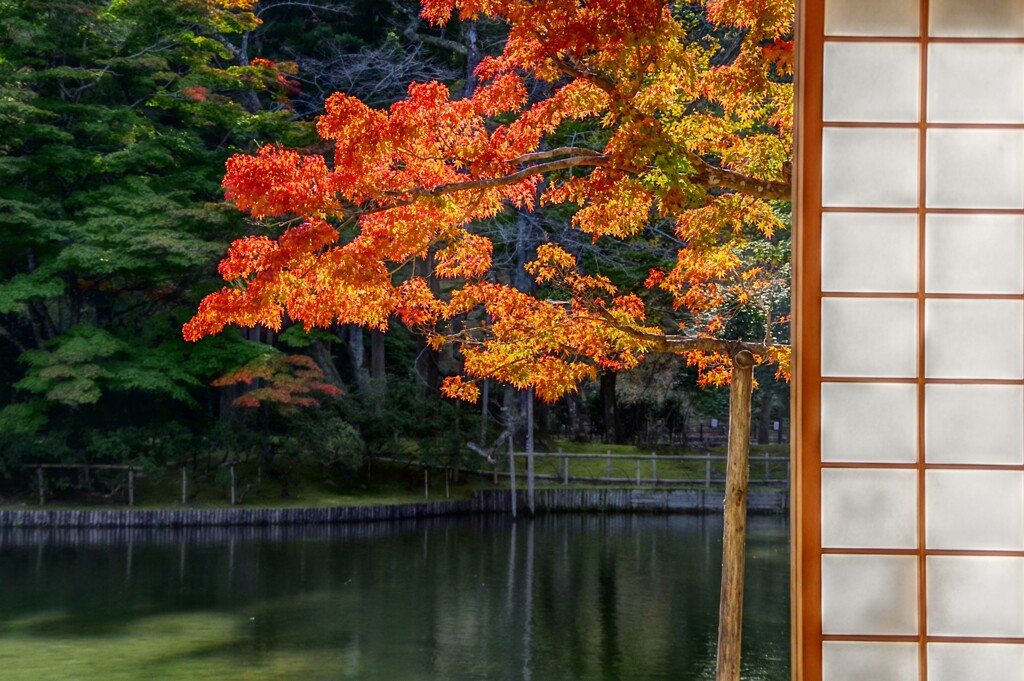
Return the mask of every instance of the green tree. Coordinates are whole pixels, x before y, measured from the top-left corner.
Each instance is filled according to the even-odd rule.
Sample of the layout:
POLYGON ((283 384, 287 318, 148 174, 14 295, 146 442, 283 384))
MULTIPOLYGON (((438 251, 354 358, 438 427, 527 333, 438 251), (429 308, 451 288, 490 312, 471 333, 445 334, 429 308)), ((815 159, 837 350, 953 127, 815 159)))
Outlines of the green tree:
POLYGON ((158 420, 196 406, 197 389, 239 362, 238 337, 197 348, 186 348, 175 332, 182 308, 196 298, 193 289, 213 273, 212 265, 226 240, 244 228, 243 222, 219 206, 219 179, 226 155, 260 135, 282 135, 300 144, 302 132, 280 101, 289 92, 288 65, 264 61, 238 65, 221 41, 225 35, 251 30, 258 21, 243 1, 83 0, 49 3, 26 0, 0 0, 0 124, 4 133, 0 142, 0 382, 16 388, 0 396, 0 431, 34 432, 55 415, 65 430, 113 422, 158 420), (266 103, 257 109, 242 104, 250 94, 266 103))

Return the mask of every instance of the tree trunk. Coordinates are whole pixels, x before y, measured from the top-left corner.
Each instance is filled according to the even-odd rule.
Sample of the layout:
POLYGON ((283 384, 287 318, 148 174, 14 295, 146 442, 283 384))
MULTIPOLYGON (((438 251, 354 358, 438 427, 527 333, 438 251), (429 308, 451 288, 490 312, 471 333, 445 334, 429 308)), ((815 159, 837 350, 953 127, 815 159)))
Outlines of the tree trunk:
POLYGON ((549 404, 543 401, 537 402, 535 399, 534 404, 535 415, 534 422, 536 431, 535 436, 535 443, 541 447, 541 451, 553 451, 554 448, 551 442, 550 423, 550 408, 549 404))
POLYGON ((371 331, 370 368, 370 378, 382 382, 385 378, 385 363, 384 332, 375 329, 371 331))
POLYGON ((571 393, 566 396, 567 403, 568 425, 568 429, 567 438, 573 441, 577 441, 580 437, 581 429, 579 414, 579 405, 578 394, 571 393))
POLYGON ((332 356, 330 344, 322 340, 318 340, 313 342, 309 349, 309 354, 316 363, 323 373, 326 380, 336 385, 342 385, 342 379, 332 356))
POLYGON ((417 371, 424 383, 423 390, 423 394, 428 397, 434 395, 439 391, 441 382, 440 369, 438 359, 438 352, 432 349, 427 343, 425 338, 421 338, 418 344, 419 350, 416 360, 417 371))
POLYGON ((716 681, 739 681, 744 580, 747 498, 749 471, 749 446, 751 411, 751 397, 754 359, 751 353, 745 350, 734 354, 731 376, 727 475, 724 508, 723 555, 719 631, 717 654, 716 681))
POLYGON ((616 443, 618 438, 616 397, 615 393, 616 383, 616 373, 605 369, 600 376, 600 391, 602 411, 603 442, 607 444, 616 443))
POLYGON ((482 447, 486 447, 489 415, 490 383, 489 379, 484 379, 482 387, 481 404, 481 417, 479 438, 482 447))
POLYGON ((503 396, 503 413, 505 420, 506 428, 509 432, 509 438, 514 444, 519 434, 520 426, 520 408, 517 397, 517 391, 510 385, 506 385, 503 396))
POLYGON ((762 384, 759 397, 759 409, 757 429, 757 441, 759 445, 766 445, 770 443, 772 394, 768 384, 762 384))
POLYGON ((472 97, 478 85, 475 70, 481 60, 481 53, 479 47, 477 21, 473 20, 469 20, 462 23, 464 35, 464 42, 467 48, 466 63, 466 71, 465 84, 463 90, 463 97, 467 99, 472 97))
POLYGON ((364 344, 364 333, 362 327, 353 324, 346 327, 347 345, 352 359, 353 371, 357 385, 361 388, 365 386, 369 379, 369 370, 366 360, 364 344))

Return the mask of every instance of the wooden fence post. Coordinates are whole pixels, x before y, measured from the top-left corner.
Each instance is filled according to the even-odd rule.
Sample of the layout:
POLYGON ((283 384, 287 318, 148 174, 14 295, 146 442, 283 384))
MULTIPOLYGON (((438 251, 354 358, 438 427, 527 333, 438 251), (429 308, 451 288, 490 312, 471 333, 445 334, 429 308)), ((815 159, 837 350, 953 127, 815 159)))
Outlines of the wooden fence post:
POLYGON ((710 455, 705 456, 705 489, 709 491, 711 487, 712 467, 712 461, 710 455))
POLYGON ((606 478, 611 478, 612 468, 612 463, 611 454, 610 450, 606 450, 607 461, 606 470, 606 478))
POLYGON ((181 501, 183 506, 187 504, 187 466, 183 465, 181 471, 181 501))
POLYGON ((639 487, 641 483, 641 463, 638 457, 636 461, 636 485, 639 487))
POLYGON ((37 470, 37 480, 40 506, 45 506, 45 475, 43 470, 40 466, 37 470))
POLYGON ((515 460, 513 446, 513 438, 509 436, 508 443, 508 450, 510 466, 511 496, 511 511, 513 519, 515 519, 517 514, 517 498, 515 464, 515 460))
POLYGON ((529 512, 531 517, 535 515, 535 489, 534 446, 534 392, 532 387, 527 391, 526 418, 527 421, 526 436, 528 503, 529 512))
POLYGON ((424 470, 424 498, 429 500, 429 469, 425 467, 424 470))
POLYGON ((751 410, 752 373, 754 362, 753 354, 745 350, 734 354, 731 375, 727 476, 724 506, 723 557, 719 629, 716 666, 716 681, 740 681, 740 665, 747 503, 747 491, 749 479, 749 445, 751 410))
POLYGON ((235 464, 233 461, 230 465, 230 502, 231 506, 236 505, 236 485, 235 464))
POLYGON ((652 477, 654 482, 656 483, 658 479, 657 467, 657 463, 656 452, 651 451, 652 463, 652 477))
POLYGON ((128 504, 131 508, 134 504, 134 468, 129 467, 128 472, 128 504))

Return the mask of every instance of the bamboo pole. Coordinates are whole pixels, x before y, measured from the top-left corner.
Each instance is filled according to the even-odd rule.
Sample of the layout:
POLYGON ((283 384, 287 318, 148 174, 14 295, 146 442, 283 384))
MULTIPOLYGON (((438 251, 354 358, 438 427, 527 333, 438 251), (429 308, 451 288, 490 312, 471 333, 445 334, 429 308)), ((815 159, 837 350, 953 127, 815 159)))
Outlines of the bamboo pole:
POLYGON ((723 554, 718 646, 717 650, 716 681, 739 681, 740 671, 741 638, 746 528, 747 492, 749 477, 749 437, 750 433, 753 354, 744 350, 734 354, 731 374, 730 407, 726 493, 724 504, 723 554))

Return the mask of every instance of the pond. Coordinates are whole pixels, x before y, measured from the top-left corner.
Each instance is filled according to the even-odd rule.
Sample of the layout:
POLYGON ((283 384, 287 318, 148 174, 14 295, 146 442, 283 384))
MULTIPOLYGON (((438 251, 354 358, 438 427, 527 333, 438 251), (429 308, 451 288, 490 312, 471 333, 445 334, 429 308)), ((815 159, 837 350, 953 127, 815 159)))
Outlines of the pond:
MULTIPOLYGON (((0 676, 7 681, 328 681, 347 679, 370 681, 495 681, 640 680, 705 681, 713 678, 719 585, 721 518, 685 516, 555 515, 528 521, 499 516, 322 527, 111 531, 89 530, 0 532, 0 676)), ((743 679, 750 681, 789 681, 789 604, 788 525, 782 517, 754 517, 749 528, 743 679)))

